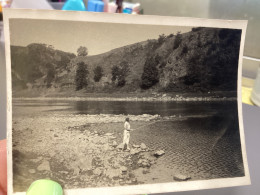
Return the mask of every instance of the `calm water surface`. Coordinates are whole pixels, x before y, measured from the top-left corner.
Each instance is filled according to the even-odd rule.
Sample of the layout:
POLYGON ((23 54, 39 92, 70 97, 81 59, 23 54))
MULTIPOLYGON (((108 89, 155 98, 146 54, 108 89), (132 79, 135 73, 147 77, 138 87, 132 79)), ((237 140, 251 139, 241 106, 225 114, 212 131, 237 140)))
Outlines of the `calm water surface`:
POLYGON ((68 114, 113 114, 117 115, 122 114, 127 115, 131 115, 152 114, 150 115, 158 114, 162 116, 183 115, 203 115, 219 113, 220 114, 228 114, 236 109, 237 104, 236 101, 232 102, 166 102, 138 102, 108 101, 84 101, 62 100, 13 100, 13 112, 14 116, 26 115, 35 114, 68 114))

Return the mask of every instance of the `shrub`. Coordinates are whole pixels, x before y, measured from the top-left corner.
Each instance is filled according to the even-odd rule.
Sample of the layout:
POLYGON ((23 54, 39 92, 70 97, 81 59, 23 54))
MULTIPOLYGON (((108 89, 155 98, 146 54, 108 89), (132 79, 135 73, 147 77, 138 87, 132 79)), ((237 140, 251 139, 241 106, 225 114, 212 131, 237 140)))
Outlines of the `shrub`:
POLYGON ((98 66, 93 70, 94 74, 94 80, 95 82, 99 82, 103 75, 103 71, 102 67, 98 66))
POLYGON ((159 76, 157 66, 156 60, 153 58, 148 58, 145 63, 143 70, 142 76, 141 79, 142 83, 141 84, 141 88, 146 89, 147 89, 155 85, 159 80, 159 76))
POLYGON ((160 44, 162 44, 166 38, 167 37, 163 34, 161 35, 159 35, 158 42, 160 44))
POLYGON ((88 71, 85 63, 83 62, 79 62, 77 65, 76 75, 75 78, 76 90, 80 90, 87 86, 88 82, 87 84, 87 79, 88 71))
POLYGON ((77 50, 78 57, 79 56, 87 56, 88 54, 88 49, 86 47, 80 46, 77 50))
POLYGON ((182 49, 181 53, 181 57, 182 56, 188 53, 188 48, 186 44, 185 44, 182 49))
POLYGON ((116 81, 117 77, 118 78, 120 70, 118 66, 116 65, 115 64, 112 68, 111 75, 112 73, 112 78, 111 79, 113 82, 116 81))
POLYGON ((205 27, 194 27, 193 29, 192 27, 192 32, 196 32, 201 30, 205 27))
POLYGON ((180 45, 182 41, 182 34, 181 36, 180 32, 178 32, 175 38, 174 43, 173 49, 177 49, 180 45))
POLYGON ((170 38, 174 36, 174 34, 172 33, 168 35, 167 38, 170 38))
POLYGON ((55 77, 55 72, 54 68, 50 68, 47 73, 46 81, 47 85, 47 88, 51 87, 51 83, 55 77))
POLYGON ((129 67, 128 63, 123 61, 123 62, 120 63, 120 66, 115 65, 115 66, 112 67, 112 71, 111 72, 112 76, 111 80, 116 83, 117 86, 119 87, 123 87, 125 85, 126 81, 126 76, 127 76, 129 71, 129 67))

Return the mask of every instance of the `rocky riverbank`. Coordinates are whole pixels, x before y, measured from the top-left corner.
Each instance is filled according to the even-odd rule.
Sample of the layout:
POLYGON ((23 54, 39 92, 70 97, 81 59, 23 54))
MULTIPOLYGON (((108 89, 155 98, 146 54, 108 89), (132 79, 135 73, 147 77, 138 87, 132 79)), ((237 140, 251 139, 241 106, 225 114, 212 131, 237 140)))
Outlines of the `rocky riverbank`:
MULTIPOLYGON (((122 151, 123 125, 126 115, 120 114, 79 114, 73 113, 65 103, 57 102, 61 107, 48 104, 36 104, 30 101, 25 104, 18 103, 13 106, 13 147, 14 191, 25 191, 34 180, 48 178, 58 181, 66 188, 79 188, 107 186, 115 186, 172 182, 176 181, 210 179, 243 176, 243 164, 241 156, 239 133, 233 133, 237 128, 236 114, 227 106, 222 110, 220 106, 221 113, 200 111, 202 112, 189 112, 183 115, 178 112, 171 116, 167 115, 163 116, 146 114, 136 115, 129 115, 131 122, 131 128, 136 129, 131 132, 130 145, 131 151, 122 151), (64 108, 67 111, 61 112, 64 108)), ((83 109, 91 109, 90 106, 83 109)))
MULTIPOLYGON (((160 164, 157 165, 157 161, 165 154, 164 150, 159 148, 155 150, 150 148, 144 143, 138 143, 131 140, 131 151, 122 151, 122 141, 123 133, 122 126, 125 116, 121 115, 117 116, 113 115, 87 115, 55 116, 44 116, 19 117, 14 119, 13 130, 13 142, 14 174, 14 187, 15 191, 23 191, 27 189, 31 182, 37 179, 44 178, 49 178, 59 182, 67 189, 76 188, 125 185, 133 185, 145 183, 154 183, 160 174, 160 170, 167 170, 160 164)), ((135 121, 135 128, 143 127, 152 123, 164 119, 158 115, 149 115, 146 114, 138 116, 130 116, 132 121, 135 121)), ((174 180, 172 175, 162 173, 165 181, 174 180)), ((171 120, 169 118, 163 120, 171 120)))

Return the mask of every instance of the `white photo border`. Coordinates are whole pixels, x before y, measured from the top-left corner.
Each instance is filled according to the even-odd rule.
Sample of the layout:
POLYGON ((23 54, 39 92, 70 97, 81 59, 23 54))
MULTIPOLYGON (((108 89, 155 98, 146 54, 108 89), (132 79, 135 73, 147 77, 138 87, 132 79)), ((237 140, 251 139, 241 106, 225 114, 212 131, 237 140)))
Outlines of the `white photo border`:
POLYGON ((14 9, 4 9, 4 26, 5 42, 6 56, 7 98, 7 148, 8 170, 8 194, 27 194, 24 192, 13 193, 13 170, 12 147, 12 95, 11 72, 10 40, 9 19, 37 19, 75 21, 116 23, 131 24, 162 25, 200 27, 225 28, 234 29, 241 29, 242 31, 239 58, 237 90, 237 99, 239 119, 240 137, 245 176, 241 177, 194 181, 166 183, 150 184, 145 184, 130 186, 108 187, 76 189, 64 189, 64 195, 93 194, 111 194, 115 195, 120 194, 140 194, 184 191, 205 189, 229 187, 251 184, 247 159, 246 152, 245 138, 243 124, 241 89, 242 65, 242 61, 247 21, 243 20, 224 20, 210 19, 190 18, 163 16, 159 16, 118 14, 114 14, 68 11, 46 10, 14 9))

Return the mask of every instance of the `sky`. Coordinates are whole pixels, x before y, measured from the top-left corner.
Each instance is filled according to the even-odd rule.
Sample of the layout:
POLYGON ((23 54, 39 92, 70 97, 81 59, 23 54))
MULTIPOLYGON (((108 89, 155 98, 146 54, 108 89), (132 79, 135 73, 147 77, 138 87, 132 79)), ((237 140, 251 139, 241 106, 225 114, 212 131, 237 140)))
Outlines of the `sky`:
POLYGON ((191 31, 191 27, 165 26, 151 25, 129 24, 104 23, 94 22, 68 21, 28 19, 10 19, 10 37, 11 45, 22 46, 26 46, 32 43, 42 43, 54 46, 54 48, 67 52, 75 53, 80 46, 84 46, 88 48, 89 55, 96 55, 102 53, 104 53, 116 48, 150 39, 157 39, 161 33, 162 34, 168 35, 172 33, 176 34, 179 30, 183 33, 191 31))

